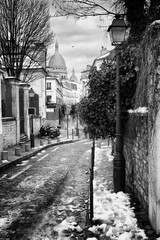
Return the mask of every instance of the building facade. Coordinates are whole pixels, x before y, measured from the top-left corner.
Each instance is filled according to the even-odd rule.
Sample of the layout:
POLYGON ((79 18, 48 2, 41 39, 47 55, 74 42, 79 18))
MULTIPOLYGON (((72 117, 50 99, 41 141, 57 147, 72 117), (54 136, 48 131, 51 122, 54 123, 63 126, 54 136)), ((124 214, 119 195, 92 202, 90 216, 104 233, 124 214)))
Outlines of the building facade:
POLYGON ((80 95, 80 99, 81 99, 86 96, 88 96, 88 85, 87 85, 89 78, 88 80, 89 73, 91 69, 91 65, 87 65, 85 70, 81 72, 81 79, 80 77, 81 84, 80 95))
POLYGON ((49 63, 47 68, 46 85, 46 118, 47 122, 49 122, 55 125, 57 125, 61 124, 60 117, 59 115, 62 105, 66 105, 67 112, 70 112, 71 108, 71 105, 75 104, 79 102, 78 83, 79 85, 74 69, 70 78, 68 80, 68 76, 66 64, 64 59, 60 53, 59 50, 59 45, 57 41, 56 40, 55 47, 55 52, 51 58, 50 57, 49 63))
POLYGON ((81 98, 82 98, 88 95, 88 86, 87 84, 89 80, 89 74, 91 70, 92 67, 96 67, 99 70, 104 60, 113 61, 113 59, 115 55, 115 51, 114 49, 109 51, 106 48, 102 47, 100 51, 100 56, 98 57, 94 60, 92 65, 87 65, 85 70, 81 72, 81 76, 80 80, 82 84, 80 87, 81 87, 80 93, 81 93, 80 99, 81 98))
POLYGON ((79 87, 80 83, 77 78, 75 74, 75 71, 73 67, 71 78, 70 76, 71 93, 72 103, 73 104, 77 104, 80 100, 80 92, 79 87))

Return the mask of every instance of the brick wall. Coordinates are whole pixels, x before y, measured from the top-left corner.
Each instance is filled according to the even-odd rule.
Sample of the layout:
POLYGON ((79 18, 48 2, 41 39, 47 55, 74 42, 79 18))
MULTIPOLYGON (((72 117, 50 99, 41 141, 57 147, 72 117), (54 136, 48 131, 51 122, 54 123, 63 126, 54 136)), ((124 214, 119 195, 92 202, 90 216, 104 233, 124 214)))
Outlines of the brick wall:
POLYGON ((3 142, 3 148, 5 149, 10 146, 12 146, 16 144, 16 122, 14 118, 3 118, 2 121, 2 126, 3 142))
POLYGON ((125 129, 124 138, 124 157, 126 161, 126 187, 127 191, 135 193, 135 194, 143 205, 145 207, 149 206, 148 205, 148 178, 149 180, 148 171, 148 117, 146 116, 135 116, 137 115, 132 116, 130 115, 128 122, 125 129))

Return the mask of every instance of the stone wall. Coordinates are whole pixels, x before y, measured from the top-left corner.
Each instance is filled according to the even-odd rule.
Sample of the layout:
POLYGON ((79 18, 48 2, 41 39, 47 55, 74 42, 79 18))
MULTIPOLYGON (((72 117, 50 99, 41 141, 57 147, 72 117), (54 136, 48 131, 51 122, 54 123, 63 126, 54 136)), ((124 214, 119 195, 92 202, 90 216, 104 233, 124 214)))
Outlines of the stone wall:
POLYGON ((41 125, 41 117, 37 116, 38 117, 34 116, 33 121, 34 134, 37 135, 39 132, 41 125))
POLYGON ((146 209, 148 206, 148 178, 149 180, 148 171, 148 117, 146 116, 136 116, 136 114, 130 114, 130 116, 127 124, 125 129, 124 138, 124 157, 126 161, 126 188, 128 192, 132 192, 136 194, 135 195, 143 205, 146 209))
POLYGON ((160 57, 158 57, 157 63, 157 67, 155 70, 155 74, 151 76, 150 75, 150 79, 149 94, 150 100, 148 108, 149 118, 148 123, 149 135, 148 133, 149 144, 148 148, 149 150, 148 154, 149 164, 149 218, 152 226, 156 231, 156 232, 160 234, 160 57))
POLYGON ((160 235, 160 108, 156 116, 156 119, 154 127, 150 133, 149 150, 148 158, 149 160, 149 218, 152 226, 160 235))
POLYGON ((3 149, 5 149, 10 146, 12 146, 16 144, 16 121, 15 119, 11 117, 12 118, 3 118, 2 121, 2 126, 3 142, 3 149))

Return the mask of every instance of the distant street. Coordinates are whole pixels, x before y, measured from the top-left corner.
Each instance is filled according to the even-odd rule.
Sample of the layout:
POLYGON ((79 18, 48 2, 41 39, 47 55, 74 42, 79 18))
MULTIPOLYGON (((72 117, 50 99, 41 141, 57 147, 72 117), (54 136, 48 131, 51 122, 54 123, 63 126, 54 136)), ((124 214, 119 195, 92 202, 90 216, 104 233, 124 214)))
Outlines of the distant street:
MULTIPOLYGON (((90 140, 83 140, 74 143, 59 145, 50 148, 19 164, 0 175, 0 240, 6 239, 23 240, 57 239, 57 232, 54 228, 57 224, 63 221, 66 217, 74 215, 82 229, 84 225, 86 202, 88 198, 88 180, 89 176, 88 173, 90 157, 90 151, 92 143, 90 140)), ((83 232, 77 234, 77 239, 83 239, 83 232)), ((65 233, 67 237, 71 233, 65 233)))

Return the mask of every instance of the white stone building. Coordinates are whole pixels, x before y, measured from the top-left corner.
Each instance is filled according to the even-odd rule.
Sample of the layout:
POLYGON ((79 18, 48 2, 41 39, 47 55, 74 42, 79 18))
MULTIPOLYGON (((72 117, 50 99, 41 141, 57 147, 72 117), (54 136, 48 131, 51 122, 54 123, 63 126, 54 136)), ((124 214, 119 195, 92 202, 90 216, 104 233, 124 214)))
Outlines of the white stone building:
POLYGON ((69 112, 71 108, 71 105, 75 104, 80 101, 79 100, 79 83, 74 70, 73 71, 71 76, 69 80, 67 74, 67 69, 65 61, 59 51, 59 46, 57 41, 56 40, 55 47, 55 52, 51 58, 50 58, 47 70, 48 73, 46 77, 46 100, 47 104, 46 113, 46 117, 47 121, 54 120, 55 124, 60 124, 59 113, 60 109, 62 105, 66 105, 67 111, 69 112))
POLYGON ((35 62, 34 63, 29 70, 31 72, 33 72, 32 79, 34 80, 29 81, 30 88, 32 88, 33 89, 35 93, 39 95, 39 114, 44 121, 46 118, 46 76, 47 72, 46 71, 41 65, 35 62))
POLYGON ((88 78, 89 73, 91 69, 91 65, 87 65, 85 70, 81 72, 81 76, 80 80, 82 84, 81 86, 80 95, 80 99, 82 99, 84 97, 88 95, 88 88, 87 84, 89 79, 88 78))
POLYGON ((100 51, 100 56, 99 56, 94 60, 92 65, 87 65, 85 70, 81 72, 81 77, 80 79, 82 83, 81 94, 81 98, 82 98, 88 95, 88 86, 87 84, 89 79, 88 78, 89 74, 91 70, 91 68, 95 66, 99 70, 101 65, 105 59, 109 60, 113 60, 115 53, 114 49, 109 51, 106 48, 102 47, 102 49, 100 51))
POLYGON ((80 84, 81 84, 78 80, 75 74, 75 71, 73 67, 71 78, 70 76, 71 93, 71 95, 72 101, 71 99, 72 104, 75 104, 79 102, 80 100, 80 84))

